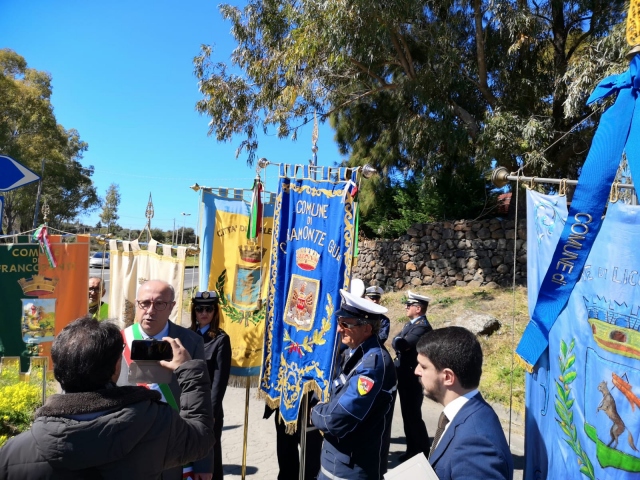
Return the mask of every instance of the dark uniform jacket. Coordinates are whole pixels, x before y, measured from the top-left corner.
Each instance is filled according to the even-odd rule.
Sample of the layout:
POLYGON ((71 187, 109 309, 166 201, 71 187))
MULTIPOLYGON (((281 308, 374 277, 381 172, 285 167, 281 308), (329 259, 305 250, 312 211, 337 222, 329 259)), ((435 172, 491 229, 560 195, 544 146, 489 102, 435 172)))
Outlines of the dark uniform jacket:
POLYGON ((179 412, 161 401, 159 392, 136 386, 114 387, 94 392, 71 393, 51 396, 37 412, 32 429, 9 440, 0 451, 0 478, 9 480, 70 479, 160 479, 163 471, 206 456, 213 444, 213 425, 209 392, 209 381, 204 362, 200 360, 190 360, 176 369, 175 374, 182 389, 179 412), (68 417, 84 415, 82 420, 68 417))
POLYGON ((227 388, 230 372, 232 351, 231 350, 230 338, 223 330, 218 329, 212 337, 210 329, 202 335, 204 343, 204 355, 211 381, 211 396, 214 418, 214 431, 216 443, 213 450, 212 464, 210 469, 213 473, 213 480, 218 480, 223 478, 223 472, 221 438, 222 430, 224 422, 223 399, 227 388))
POLYGON ((414 373, 417 366, 417 355, 416 346, 419 339, 425 334, 433 329, 424 315, 416 319, 413 323, 407 322, 404 326, 399 335, 394 338, 392 342, 393 347, 396 352, 396 358, 395 363, 399 380, 404 379, 418 380, 414 373))
POLYGON ((396 392, 396 374, 390 355, 380 343, 377 336, 372 336, 355 349, 351 356, 346 355, 345 361, 340 372, 332 384, 329 402, 316 405, 311 412, 312 423, 325 434, 321 457, 321 474, 319 478, 342 479, 380 479, 386 471, 387 459, 389 448, 391 423, 396 392))

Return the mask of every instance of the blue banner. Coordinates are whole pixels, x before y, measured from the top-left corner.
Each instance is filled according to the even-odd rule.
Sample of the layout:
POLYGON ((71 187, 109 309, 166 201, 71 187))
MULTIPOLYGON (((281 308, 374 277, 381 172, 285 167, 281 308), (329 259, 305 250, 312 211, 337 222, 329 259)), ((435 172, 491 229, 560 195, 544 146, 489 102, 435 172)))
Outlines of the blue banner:
POLYGON ((327 400, 337 346, 337 324, 333 314, 339 307, 340 301, 339 289, 348 287, 351 271, 354 243, 354 219, 355 171, 348 169, 318 169, 319 180, 313 179, 308 167, 286 166, 281 168, 279 191, 277 196, 269 278, 269 293, 262 369, 259 387, 270 407, 279 409, 289 431, 295 431, 301 397, 308 391, 314 391, 321 401, 327 400))
POLYGON ((620 163, 623 151, 626 153, 633 178, 640 178, 640 109, 635 110, 640 82, 637 73, 640 62, 640 56, 635 55, 628 70, 621 74, 605 78, 596 88, 589 98, 587 104, 599 101, 617 92, 616 101, 602 116, 588 155, 581 172, 568 217, 548 270, 539 291, 538 299, 531 319, 516 350, 530 369, 534 366, 548 345, 549 332, 559 315, 565 307, 576 283, 582 274, 586 260, 598 234, 611 186, 620 163))
MULTIPOLYGON (((629 480, 640 478, 640 252, 636 244, 640 223, 639 207, 618 202, 609 204, 606 217, 579 279, 568 300, 566 307, 550 330, 548 347, 527 379, 526 399, 525 466, 524 478, 629 480)), ((529 233, 528 245, 534 245, 529 233)), ((535 247, 527 253, 535 256, 535 247)))

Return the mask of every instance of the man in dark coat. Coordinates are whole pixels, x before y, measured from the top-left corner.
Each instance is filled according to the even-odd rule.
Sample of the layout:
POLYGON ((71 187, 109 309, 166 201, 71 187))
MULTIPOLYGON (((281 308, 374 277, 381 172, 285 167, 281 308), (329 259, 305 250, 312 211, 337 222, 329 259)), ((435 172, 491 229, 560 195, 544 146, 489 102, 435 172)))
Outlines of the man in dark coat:
POLYGON ((440 417, 429 460, 440 480, 450 480, 466 478, 500 480, 513 480, 513 465, 512 456, 499 420, 492 408, 484 400, 478 390, 482 369, 483 356, 481 347, 474 333, 461 327, 447 327, 434 330, 421 338, 417 345, 418 363, 415 373, 421 381, 425 396, 443 405, 444 409, 440 417))
POLYGON ((341 341, 350 349, 343 355, 343 363, 330 389, 330 401, 318 404, 311 409, 311 421, 324 435, 321 457, 321 468, 318 479, 378 480, 386 471, 396 387, 396 374, 390 355, 381 343, 377 335, 381 315, 387 312, 386 308, 341 289, 342 303, 336 314, 341 341))
POLYGON ((180 412, 159 401, 160 393, 140 386, 119 387, 114 383, 119 375, 122 361, 123 341, 118 326, 87 317, 73 322, 63 329, 53 342, 51 353, 54 366, 54 375, 65 393, 49 397, 43 407, 36 412, 36 418, 31 429, 9 440, 0 451, 0 479, 91 479, 96 478, 120 480, 131 478, 159 479, 166 469, 182 465, 206 455, 213 445, 213 423, 209 390, 209 381, 204 360, 192 360, 179 339, 165 338, 172 347, 173 359, 159 364, 174 371, 182 389, 180 412))
MULTIPOLYGON (((169 321, 169 317, 175 305, 175 293, 172 286, 168 283, 160 280, 149 280, 140 286, 137 293, 136 306, 136 322, 122 332, 126 342, 121 373, 117 383, 123 385, 141 383, 129 381, 130 350, 132 341, 138 339, 161 339, 165 336, 178 339, 193 359, 205 359, 203 338, 195 332, 169 321)), ((180 404, 181 389, 176 375, 172 375, 171 381, 167 384, 147 383, 146 386, 161 393, 162 400, 176 407, 180 404)), ((213 459, 213 451, 206 457, 193 462, 192 476, 197 480, 208 480, 212 479, 213 459)), ((163 473, 162 480, 183 480, 183 470, 180 466, 163 473)))
POLYGON ((428 456, 429 446, 429 439, 426 427, 422 418, 421 408, 423 400, 422 388, 418 379, 414 374, 417 363, 416 345, 421 336, 433 329, 426 318, 426 312, 430 298, 426 296, 407 291, 406 312, 410 320, 404 326, 399 335, 393 339, 392 345, 396 353, 395 365, 398 379, 398 392, 403 421, 406 443, 406 452, 399 457, 402 462, 421 452, 428 456))

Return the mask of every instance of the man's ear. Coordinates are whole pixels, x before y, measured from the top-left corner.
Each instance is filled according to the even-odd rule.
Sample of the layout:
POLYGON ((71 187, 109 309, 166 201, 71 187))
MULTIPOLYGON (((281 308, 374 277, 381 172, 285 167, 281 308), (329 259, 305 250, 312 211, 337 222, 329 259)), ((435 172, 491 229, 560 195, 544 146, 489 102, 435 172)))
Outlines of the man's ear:
POLYGON ((444 385, 449 386, 450 386, 454 385, 457 379, 456 375, 455 374, 452 369, 448 368, 444 368, 442 371, 444 385))

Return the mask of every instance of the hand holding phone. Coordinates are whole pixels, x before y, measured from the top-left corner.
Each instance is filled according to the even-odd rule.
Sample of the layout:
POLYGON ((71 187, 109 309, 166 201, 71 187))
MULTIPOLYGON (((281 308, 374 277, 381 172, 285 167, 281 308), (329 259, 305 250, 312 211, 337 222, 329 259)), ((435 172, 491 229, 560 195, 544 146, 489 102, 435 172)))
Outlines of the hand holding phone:
POLYGON ((167 342, 171 345, 172 351, 172 359, 169 361, 162 360, 159 364, 168 369, 174 370, 187 361, 191 360, 191 357, 188 351, 183 346, 178 338, 164 337, 163 340, 167 342))

